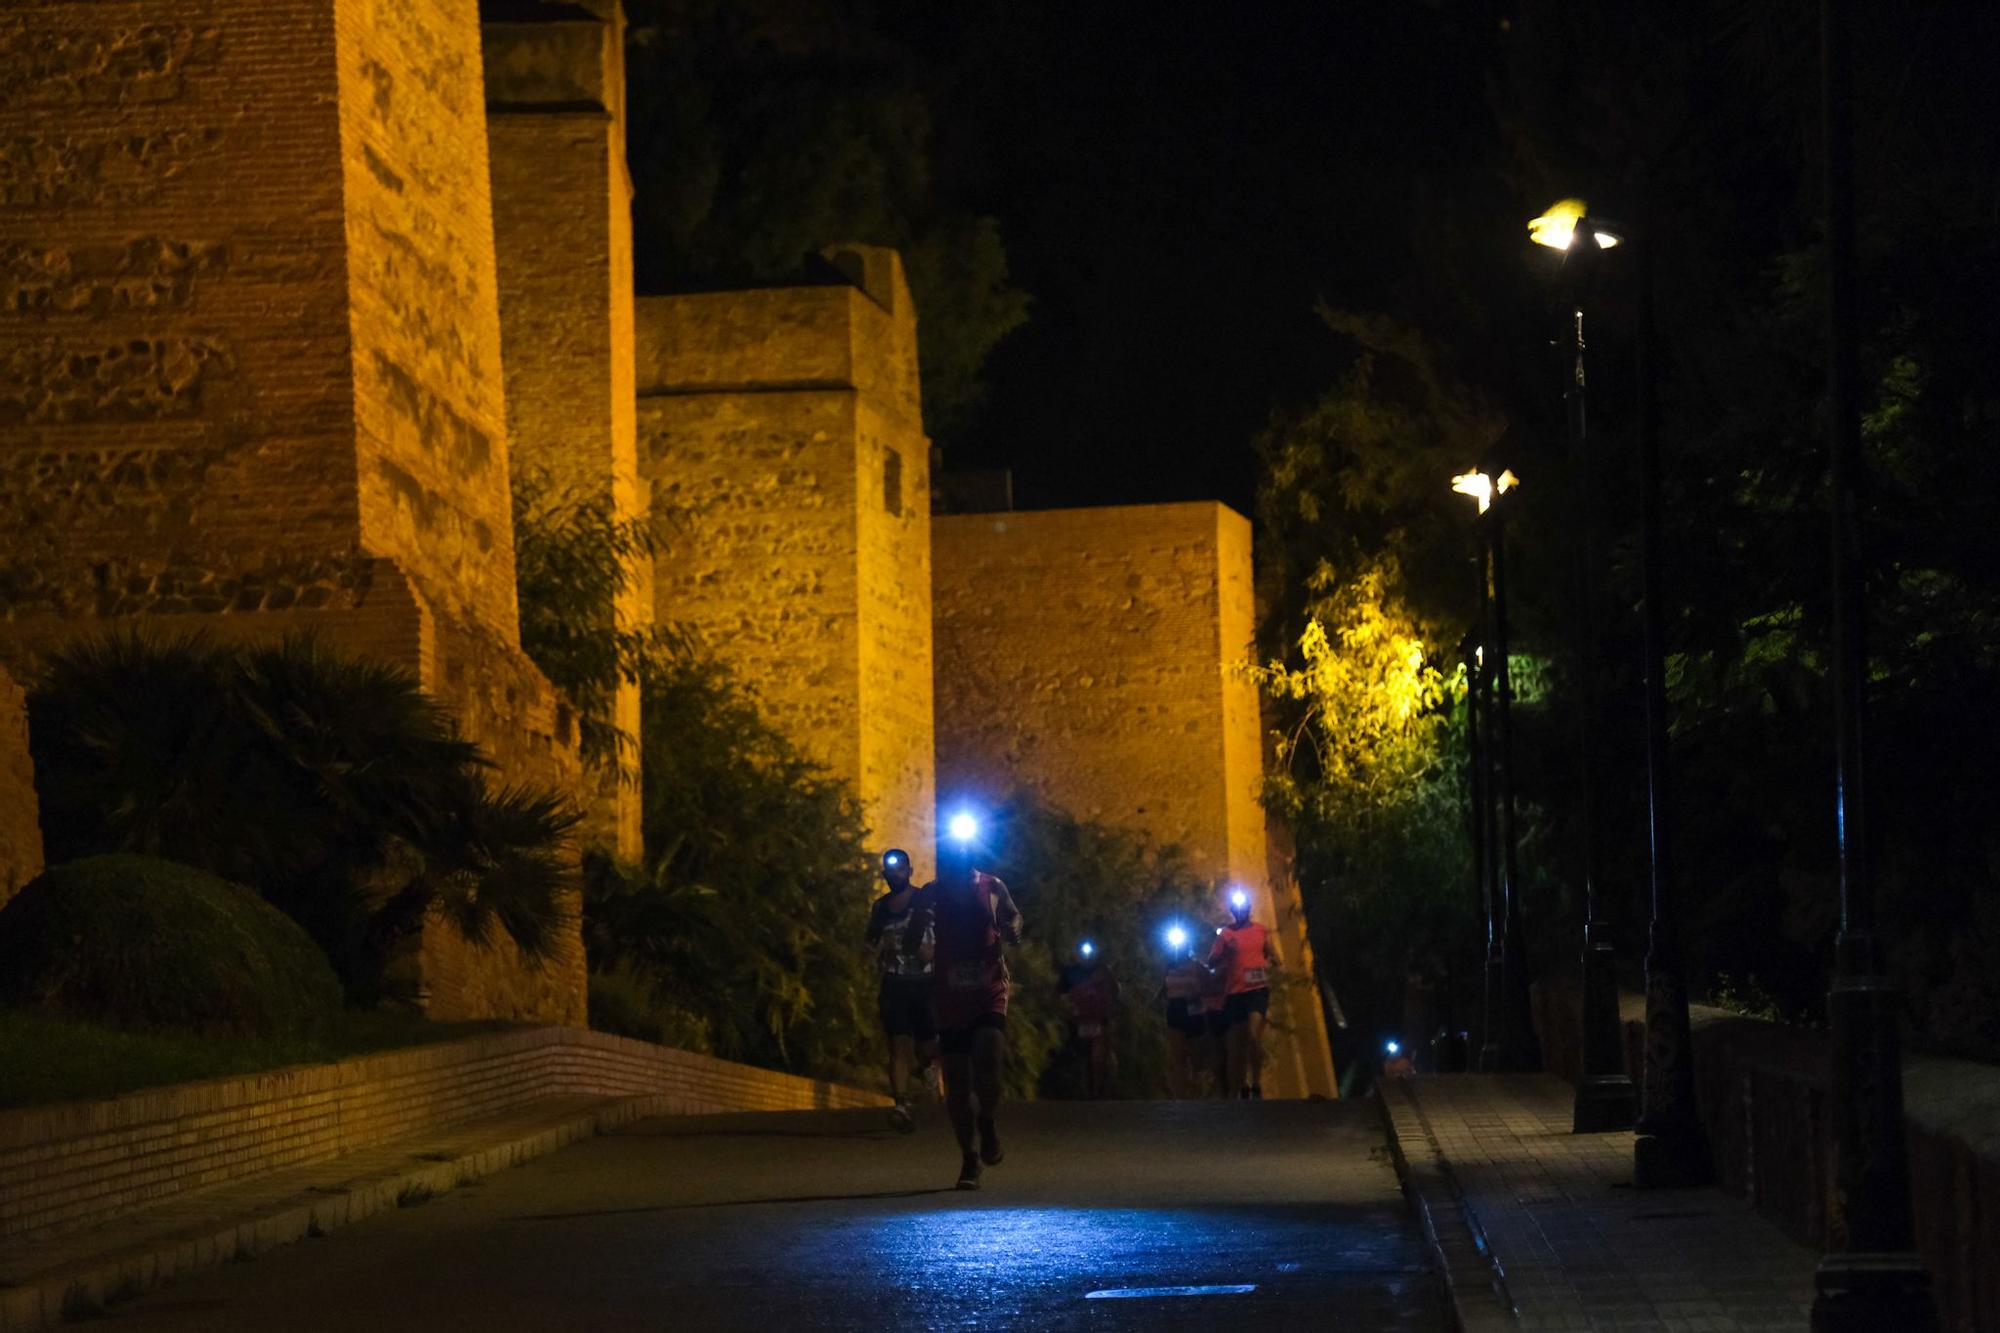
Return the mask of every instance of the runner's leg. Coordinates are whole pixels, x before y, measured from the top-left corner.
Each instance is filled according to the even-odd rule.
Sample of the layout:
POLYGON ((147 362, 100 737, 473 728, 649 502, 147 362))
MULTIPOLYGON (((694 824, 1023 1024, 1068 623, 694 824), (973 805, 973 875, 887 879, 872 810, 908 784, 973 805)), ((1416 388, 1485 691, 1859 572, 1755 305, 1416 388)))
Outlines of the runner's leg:
POLYGON ((893 1035, 889 1040, 888 1076, 890 1094, 894 1102, 900 1103, 906 1100, 909 1076, 912 1065, 913 1045, 911 1037, 907 1035, 893 1035))
POLYGON ((997 1164, 1001 1158, 995 1118, 1001 1099, 1001 1081, 1005 1044, 1005 1031, 998 1027, 981 1026, 973 1031, 971 1074, 973 1090, 978 1102, 977 1125, 981 1142, 981 1157, 988 1164, 997 1164))
POLYGON ((1261 1073, 1263 1065, 1263 1039, 1267 1024, 1266 1014, 1252 1011, 1248 1016, 1245 1028, 1248 1049, 1249 1085, 1261 1095, 1261 1073))
POLYGON ((972 1101, 973 1085, 970 1056, 963 1053, 947 1053, 941 1055, 947 1113, 962 1153, 970 1157, 975 1152, 974 1143, 975 1116, 972 1101))
POLYGON ((1228 1097, 1238 1097, 1247 1087, 1247 1023, 1243 1021, 1233 1021, 1226 1031, 1226 1056, 1227 1086, 1223 1096, 1228 1097))

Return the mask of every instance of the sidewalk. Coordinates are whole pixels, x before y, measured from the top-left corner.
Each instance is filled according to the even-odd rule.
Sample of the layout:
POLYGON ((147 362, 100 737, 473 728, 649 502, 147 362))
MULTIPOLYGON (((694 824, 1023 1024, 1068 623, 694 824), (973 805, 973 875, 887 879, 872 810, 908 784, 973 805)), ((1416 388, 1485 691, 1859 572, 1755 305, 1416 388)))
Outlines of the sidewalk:
POLYGON ((1505 1330, 1672 1330, 1676 1333, 1732 1333, 1736 1330, 1801 1330, 1808 1326, 1817 1258, 1736 1199, 1714 1189, 1637 1191, 1630 1187, 1633 1136, 1629 1133, 1570 1134, 1572 1089, 1554 1076, 1453 1074, 1383 1084, 1381 1093, 1400 1173, 1437 1253, 1459 1325, 1469 1333, 1505 1330))

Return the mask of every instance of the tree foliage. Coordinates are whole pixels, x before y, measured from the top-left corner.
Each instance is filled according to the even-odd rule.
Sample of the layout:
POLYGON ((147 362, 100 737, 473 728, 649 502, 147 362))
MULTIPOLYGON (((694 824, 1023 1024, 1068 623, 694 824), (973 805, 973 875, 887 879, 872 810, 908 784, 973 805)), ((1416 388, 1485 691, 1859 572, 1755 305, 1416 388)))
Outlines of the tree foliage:
POLYGON ((560 936, 563 893, 572 881, 565 847, 576 816, 556 793, 488 783, 489 762, 458 734, 451 716, 396 667, 342 656, 310 637, 269 648, 235 648, 192 637, 154 641, 119 633, 79 643, 54 656, 28 700, 45 844, 52 863, 98 853, 131 852, 180 862, 251 887, 302 925, 333 961, 351 997, 367 1000, 383 995, 391 958, 435 912, 481 943, 501 930, 532 958, 544 955, 560 936))
POLYGON ((830 0, 635 0, 629 49, 637 272, 642 291, 796 281, 803 258, 830 244, 853 241, 891 246, 901 251, 917 308, 926 424, 932 435, 947 442, 984 394, 980 371, 990 349, 1027 318, 1029 299, 1010 279, 998 223, 945 195, 933 171, 932 96, 916 53, 898 42, 881 16, 830 0))

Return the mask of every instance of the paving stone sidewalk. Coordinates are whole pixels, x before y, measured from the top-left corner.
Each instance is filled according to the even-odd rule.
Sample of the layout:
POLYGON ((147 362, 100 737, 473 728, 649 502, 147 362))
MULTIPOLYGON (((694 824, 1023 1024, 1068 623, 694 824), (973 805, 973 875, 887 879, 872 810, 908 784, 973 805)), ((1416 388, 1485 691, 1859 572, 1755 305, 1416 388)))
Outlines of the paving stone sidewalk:
POLYGON ((1407 1190, 1435 1246, 1459 1323, 1469 1333, 1497 1330, 1672 1330, 1676 1333, 1733 1333, 1737 1330, 1804 1330, 1808 1325, 1817 1257, 1738 1200, 1716 1189, 1639 1191, 1631 1187, 1632 1133, 1570 1134, 1572 1089, 1552 1075, 1453 1074, 1387 1083, 1381 1095, 1407 1190))

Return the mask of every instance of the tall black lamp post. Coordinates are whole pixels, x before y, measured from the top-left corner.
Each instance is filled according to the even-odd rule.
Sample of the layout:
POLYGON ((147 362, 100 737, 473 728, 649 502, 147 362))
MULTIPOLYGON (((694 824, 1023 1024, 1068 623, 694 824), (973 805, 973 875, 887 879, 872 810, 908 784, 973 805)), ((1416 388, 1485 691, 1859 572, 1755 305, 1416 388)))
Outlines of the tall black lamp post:
POLYGON ((1538 1070, 1542 1063, 1533 1027, 1525 946, 1519 918, 1518 828, 1511 743, 1511 675, 1508 644, 1503 496, 1519 483, 1511 471, 1502 471, 1497 478, 1477 470, 1452 478, 1452 490, 1475 499, 1485 543, 1484 579, 1485 642, 1493 684, 1489 706, 1488 749, 1496 830, 1490 855, 1498 907, 1501 974, 1497 1008, 1488 1012, 1489 1035, 1482 1051, 1481 1068, 1519 1071, 1538 1070))
POLYGON ((1467 683, 1468 792, 1475 895, 1482 913, 1485 929, 1485 948, 1482 976, 1481 1043, 1477 1059, 1477 1068, 1498 1068, 1501 1062, 1498 1017, 1501 1007, 1503 967, 1497 908, 1498 899, 1489 754, 1490 678, 1484 646, 1479 641, 1484 633, 1487 574, 1483 549, 1474 562, 1478 575, 1478 621, 1460 646, 1467 683))
POLYGON ((1529 224, 1531 240, 1564 252, 1570 299, 1565 306, 1567 366, 1565 389, 1576 467, 1574 526, 1576 533, 1576 649, 1580 688, 1576 713, 1579 773, 1578 810, 1585 911, 1581 964, 1582 1064, 1573 1102, 1573 1133, 1587 1133, 1629 1129, 1634 1122, 1634 1087, 1624 1067, 1616 961, 1611 929, 1598 898, 1601 863, 1596 811, 1596 727, 1599 699, 1596 663, 1597 528, 1588 427, 1586 343, 1582 298, 1592 259, 1623 242, 1621 232, 1587 219, 1581 201, 1565 201, 1529 224))
POLYGON ((1836 741, 1835 824, 1839 867, 1840 921, 1828 1004, 1831 1034, 1830 1097, 1838 1202, 1817 1276, 1811 1326, 1819 1333, 1851 1333, 1890 1329, 1932 1333, 1940 1324, 1928 1275, 1915 1251, 1903 1111, 1899 1004, 1885 974, 1875 927, 1863 789, 1866 661, 1860 520, 1862 471, 1858 405, 1858 356, 1853 287, 1854 229, 1848 0, 1822 0, 1822 83, 1827 237, 1828 410, 1836 741))

